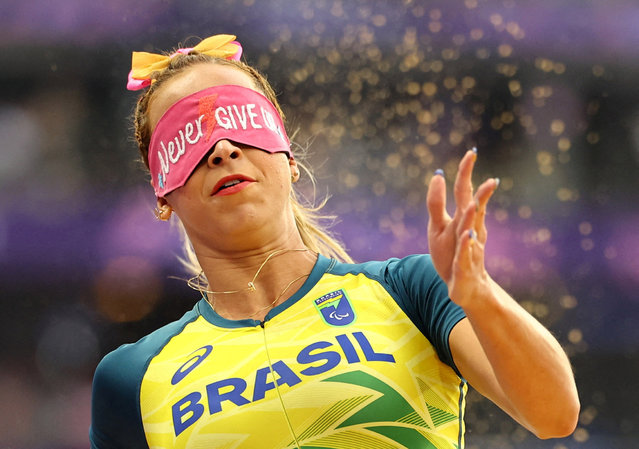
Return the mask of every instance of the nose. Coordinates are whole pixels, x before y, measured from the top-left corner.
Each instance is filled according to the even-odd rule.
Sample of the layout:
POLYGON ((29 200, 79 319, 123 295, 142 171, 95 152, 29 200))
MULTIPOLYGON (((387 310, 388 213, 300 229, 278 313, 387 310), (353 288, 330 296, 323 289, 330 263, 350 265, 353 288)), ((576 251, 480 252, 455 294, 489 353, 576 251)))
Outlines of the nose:
POLYGON ((242 154, 241 148, 229 140, 224 139, 217 142, 209 155, 207 159, 207 164, 209 167, 218 166, 227 161, 231 159, 235 159, 239 158, 242 154))

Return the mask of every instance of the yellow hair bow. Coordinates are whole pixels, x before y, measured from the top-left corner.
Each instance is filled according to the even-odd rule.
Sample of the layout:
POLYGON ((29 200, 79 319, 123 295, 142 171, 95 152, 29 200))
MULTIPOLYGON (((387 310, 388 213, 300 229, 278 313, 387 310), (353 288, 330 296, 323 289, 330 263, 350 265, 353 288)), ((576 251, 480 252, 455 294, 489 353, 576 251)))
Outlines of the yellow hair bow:
POLYGON ((179 54, 187 54, 192 50, 215 57, 227 59, 239 60, 242 53, 242 46, 235 40, 237 36, 221 34, 209 37, 203 40, 195 46, 190 48, 181 48, 169 56, 145 52, 132 52, 132 68, 128 76, 127 90, 140 90, 150 85, 152 81, 150 77, 153 72, 163 70, 168 67, 171 59, 179 54))

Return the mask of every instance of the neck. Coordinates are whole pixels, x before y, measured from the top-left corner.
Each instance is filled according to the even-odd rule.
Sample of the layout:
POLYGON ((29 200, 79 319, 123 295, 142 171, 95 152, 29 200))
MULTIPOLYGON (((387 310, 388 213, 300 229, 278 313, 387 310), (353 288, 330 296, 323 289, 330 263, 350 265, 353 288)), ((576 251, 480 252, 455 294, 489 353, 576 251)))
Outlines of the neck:
POLYGON ((300 288, 316 262, 317 255, 306 248, 300 241, 295 246, 291 245, 282 246, 278 248, 225 256, 201 258, 201 264, 205 275, 209 282, 209 287, 204 292, 215 311, 222 316, 229 319, 255 319, 262 320, 269 310, 284 301, 300 288))

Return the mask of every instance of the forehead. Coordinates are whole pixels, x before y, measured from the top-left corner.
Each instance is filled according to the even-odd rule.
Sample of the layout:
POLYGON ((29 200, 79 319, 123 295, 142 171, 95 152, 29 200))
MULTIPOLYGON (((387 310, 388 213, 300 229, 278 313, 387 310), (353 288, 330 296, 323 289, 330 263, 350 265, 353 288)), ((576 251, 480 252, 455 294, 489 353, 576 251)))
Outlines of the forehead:
POLYGON ((156 91, 150 103, 148 112, 151 130, 155 128, 157 123, 168 108, 182 98, 210 87, 221 85, 236 85, 257 90, 252 77, 240 69, 232 66, 212 63, 201 63, 188 68, 165 83, 156 91))

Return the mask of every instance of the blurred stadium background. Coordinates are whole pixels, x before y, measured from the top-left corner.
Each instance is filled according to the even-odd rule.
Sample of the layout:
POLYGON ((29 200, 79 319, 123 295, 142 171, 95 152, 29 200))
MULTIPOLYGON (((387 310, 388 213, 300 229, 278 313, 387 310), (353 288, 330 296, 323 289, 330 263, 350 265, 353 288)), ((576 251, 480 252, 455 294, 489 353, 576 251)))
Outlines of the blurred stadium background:
POLYGON ((540 442, 474 393, 468 403, 466 442, 469 449, 491 448, 605 449, 639 447, 639 205, 639 4, 634 0, 394 0, 256 0, 176 1, 3 0, 0 6, 0 280, 2 304, 0 335, 0 448, 87 448, 92 373, 100 357, 120 344, 133 341, 191 308, 198 295, 173 277, 183 274, 175 258, 181 247, 176 231, 152 218, 153 194, 136 158, 129 119, 137 94, 125 90, 131 50, 164 51, 218 33, 236 34, 244 47, 246 60, 268 74, 285 109, 296 143, 310 148, 309 161, 316 169, 319 197, 331 194, 326 210, 340 217, 334 227, 358 261, 427 252, 425 188, 435 169, 443 167, 450 181, 464 149, 479 146, 476 181, 494 175, 503 181, 490 207, 487 266, 492 274, 560 339, 574 364, 582 405, 579 427, 570 438, 540 442))

